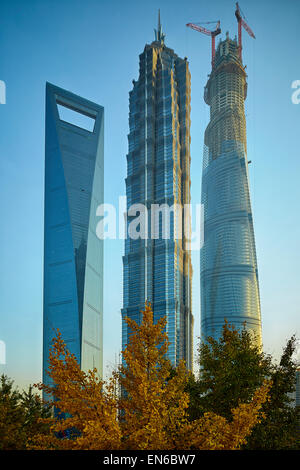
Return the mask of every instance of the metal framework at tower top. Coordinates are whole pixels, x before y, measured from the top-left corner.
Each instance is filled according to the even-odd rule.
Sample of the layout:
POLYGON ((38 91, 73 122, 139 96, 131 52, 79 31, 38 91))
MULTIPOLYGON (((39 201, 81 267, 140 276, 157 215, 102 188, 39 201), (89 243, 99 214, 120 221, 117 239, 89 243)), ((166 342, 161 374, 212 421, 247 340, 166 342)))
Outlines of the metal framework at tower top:
MULTIPOLYGON (((186 26, 197 31, 210 36, 212 40, 211 45, 211 60, 212 68, 214 67, 215 55, 215 37, 221 33, 220 20, 218 21, 214 21, 199 23, 187 23, 186 26), (200 24, 210 24, 212 23, 216 23, 216 26, 214 30, 210 30, 200 24)), ((251 37, 255 39, 255 35, 250 27, 247 23, 245 17, 240 8, 238 2, 236 2, 236 7, 235 14, 238 24, 238 35, 239 53, 239 57, 242 61, 242 26, 246 30, 251 37)))
POLYGON ((215 51, 215 37, 221 33, 220 22, 221 21, 216 21, 218 22, 207 22, 202 24, 218 23, 217 24, 215 30, 209 30, 206 28, 197 23, 187 23, 186 26, 197 31, 207 35, 211 36, 212 41, 211 44, 211 59, 212 69, 214 65, 215 51))
POLYGON ((238 36, 239 50, 239 54, 241 61, 242 59, 242 27, 246 30, 251 37, 255 39, 255 36, 252 30, 246 22, 242 17, 243 15, 245 19, 245 17, 241 11, 238 2, 236 2, 236 8, 235 15, 237 19, 238 23, 238 36))

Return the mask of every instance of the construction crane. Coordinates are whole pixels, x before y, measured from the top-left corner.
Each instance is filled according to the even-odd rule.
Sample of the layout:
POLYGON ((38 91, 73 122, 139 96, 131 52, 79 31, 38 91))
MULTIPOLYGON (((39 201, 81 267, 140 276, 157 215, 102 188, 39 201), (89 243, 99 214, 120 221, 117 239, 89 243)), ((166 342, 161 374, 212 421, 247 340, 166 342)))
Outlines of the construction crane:
POLYGON ((216 28, 215 30, 211 31, 204 27, 199 25, 200 24, 190 23, 186 24, 186 26, 204 34, 211 36, 212 42, 212 69, 214 65, 215 51, 215 37, 219 34, 221 33, 220 22, 221 21, 216 21, 218 22, 211 22, 201 23, 204 24, 217 23, 216 28))
MULTIPOLYGON (((238 34, 239 50, 239 54, 241 61, 242 59, 242 26, 248 33, 251 37, 255 39, 255 36, 253 32, 249 26, 246 22, 242 17, 242 13, 239 6, 238 2, 236 2, 236 8, 235 15, 237 19, 238 23, 238 34)), ((243 14, 244 18, 246 17, 243 14)))

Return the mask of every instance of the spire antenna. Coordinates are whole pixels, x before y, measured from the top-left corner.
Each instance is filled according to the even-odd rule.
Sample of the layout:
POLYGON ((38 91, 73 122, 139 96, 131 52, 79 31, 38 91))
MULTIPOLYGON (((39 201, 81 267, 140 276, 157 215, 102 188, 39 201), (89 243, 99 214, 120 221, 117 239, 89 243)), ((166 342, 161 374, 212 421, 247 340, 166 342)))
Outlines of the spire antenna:
POLYGON ((164 43, 165 35, 162 31, 161 21, 160 16, 160 8, 158 11, 158 24, 157 29, 158 30, 154 29, 155 35, 155 41, 160 42, 162 44, 164 43))

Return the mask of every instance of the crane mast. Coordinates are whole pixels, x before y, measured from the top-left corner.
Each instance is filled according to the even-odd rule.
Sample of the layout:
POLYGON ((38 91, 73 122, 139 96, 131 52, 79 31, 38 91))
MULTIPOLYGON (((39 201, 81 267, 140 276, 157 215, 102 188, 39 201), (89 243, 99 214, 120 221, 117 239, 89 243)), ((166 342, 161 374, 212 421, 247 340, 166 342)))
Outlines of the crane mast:
MULTIPOLYGON (((203 26, 200 26, 200 24, 194 23, 187 23, 186 26, 192 29, 202 33, 211 37, 211 60, 212 68, 214 67, 215 53, 215 37, 221 33, 220 21, 215 22, 208 22, 206 23, 217 23, 215 30, 210 30, 203 26)), ((255 36, 252 30, 243 17, 242 13, 239 6, 238 2, 236 2, 236 7, 235 14, 238 24, 238 33, 239 55, 241 61, 242 59, 242 28, 244 28, 251 37, 255 39, 255 36)))
POLYGON ((210 36, 212 41, 211 44, 211 59, 212 69, 214 65, 215 51, 215 37, 219 34, 221 33, 220 22, 218 20, 215 30, 211 31, 204 27, 194 23, 190 23, 186 24, 186 26, 197 31, 210 36))
POLYGON ((255 39, 255 36, 253 32, 249 26, 246 22, 242 17, 238 2, 236 2, 236 8, 235 15, 237 19, 238 23, 238 36, 239 50, 239 54, 241 61, 242 59, 242 27, 246 30, 251 37, 255 39))

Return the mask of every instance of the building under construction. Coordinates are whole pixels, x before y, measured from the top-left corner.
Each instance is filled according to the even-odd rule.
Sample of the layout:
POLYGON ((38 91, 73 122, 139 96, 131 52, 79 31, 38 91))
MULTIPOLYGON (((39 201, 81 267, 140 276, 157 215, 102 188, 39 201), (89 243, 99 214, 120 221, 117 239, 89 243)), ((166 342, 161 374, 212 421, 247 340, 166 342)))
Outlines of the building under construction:
POLYGON ((228 33, 225 40, 220 41, 215 54, 213 48, 212 61, 212 70, 205 88, 204 99, 210 107, 210 121, 205 132, 202 184, 202 200, 204 211, 204 244, 201 250, 201 335, 203 339, 211 336, 216 339, 220 337, 225 318, 239 330, 244 325, 255 333, 258 343, 261 344, 261 318, 257 262, 249 188, 245 114, 244 104, 247 94, 246 74, 241 55, 241 26, 253 34, 239 15, 239 9, 236 13, 239 24, 239 41, 230 39, 228 33))

